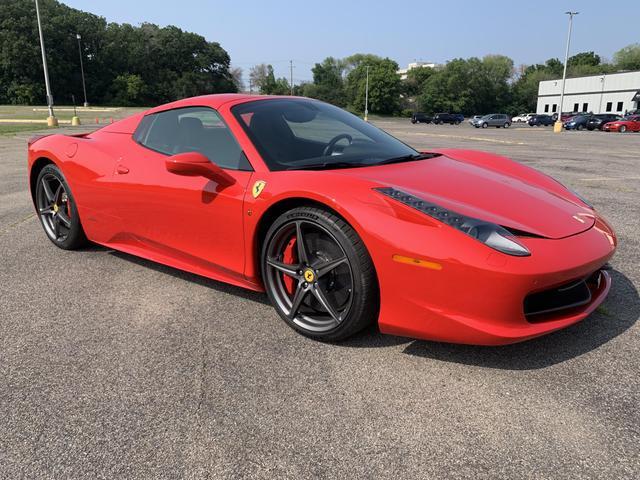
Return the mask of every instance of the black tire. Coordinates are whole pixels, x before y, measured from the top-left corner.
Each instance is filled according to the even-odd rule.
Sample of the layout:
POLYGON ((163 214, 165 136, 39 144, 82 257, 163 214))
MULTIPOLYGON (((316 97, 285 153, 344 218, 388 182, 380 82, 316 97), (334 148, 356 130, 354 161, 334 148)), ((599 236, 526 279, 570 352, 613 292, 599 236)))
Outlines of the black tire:
POLYGON ((411 122, 413 124, 420 123, 416 120, 412 119, 411 122))
POLYGON ((579 131, 581 131, 585 128, 584 127, 583 125, 579 125, 575 128, 579 131))
POLYGON ((314 207, 298 207, 284 213, 274 221, 267 232, 261 250, 261 272, 266 292, 273 306, 284 321, 291 327, 306 336, 323 341, 337 341, 345 339, 372 324, 377 318, 379 310, 379 291, 374 266, 366 248, 354 229, 342 219, 327 210, 314 207), (284 254, 287 248, 292 248, 293 241, 297 258, 288 264, 284 254), (302 238, 303 252, 298 251, 298 238, 302 238), (289 278, 292 283, 289 292, 284 278, 289 278), (330 270, 326 270, 330 265, 338 263, 330 270), (326 308, 323 299, 330 305, 326 308))
POLYGON ((510 127, 510 123, 509 122, 505 122, 505 124, 503 126, 505 129, 510 127))
POLYGON ((70 188, 63 174, 55 165, 49 164, 41 170, 36 181, 35 194, 35 205, 38 217, 45 232, 50 241, 59 248, 67 250, 74 250, 86 245, 87 241, 78 212, 76 203, 70 188))
POLYGON ((482 123, 481 127, 483 128, 487 128, 488 126, 489 125, 485 122, 483 123, 482 123))
POLYGON ((621 125, 619 128, 619 132, 621 133, 625 133, 627 131, 627 127, 625 125, 621 125))

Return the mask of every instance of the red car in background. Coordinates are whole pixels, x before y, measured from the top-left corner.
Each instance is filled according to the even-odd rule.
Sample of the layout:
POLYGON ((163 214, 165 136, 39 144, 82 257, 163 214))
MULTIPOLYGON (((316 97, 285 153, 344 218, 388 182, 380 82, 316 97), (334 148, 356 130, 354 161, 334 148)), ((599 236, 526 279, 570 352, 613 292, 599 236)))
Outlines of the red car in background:
POLYGON ((607 123, 603 127, 603 131, 612 131, 617 132, 624 133, 628 131, 633 132, 640 132, 640 115, 632 115, 634 116, 629 116, 622 119, 607 123))
POLYGON ((341 340, 376 322, 383 333, 451 342, 492 345, 518 342, 564 328, 585 318, 604 300, 612 282, 606 266, 618 244, 613 230, 590 204, 552 178, 525 165, 491 153, 451 149, 419 152, 352 114, 319 101, 302 98, 223 94, 186 99, 163 105, 87 134, 38 136, 29 142, 28 161, 30 188, 36 212, 48 239, 62 249, 76 249, 89 241, 210 278, 257 291, 265 291, 278 314, 291 327, 309 337, 327 341, 341 340))

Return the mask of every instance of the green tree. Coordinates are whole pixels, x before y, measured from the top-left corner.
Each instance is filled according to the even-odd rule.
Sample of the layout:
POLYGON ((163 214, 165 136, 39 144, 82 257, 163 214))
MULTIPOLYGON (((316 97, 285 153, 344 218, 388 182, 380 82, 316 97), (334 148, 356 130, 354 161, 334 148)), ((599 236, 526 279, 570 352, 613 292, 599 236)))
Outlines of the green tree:
POLYGON ((369 69, 369 111, 373 113, 390 114, 397 113, 400 108, 400 99, 401 83, 399 75, 397 74, 398 66, 395 61, 369 54, 355 54, 343 60, 347 71, 345 90, 348 107, 354 112, 363 112, 365 101, 366 75, 367 65, 369 69))
MULTIPOLYGON (((126 97, 139 104, 153 104, 177 99, 189 95, 233 91, 237 89, 229 70, 230 59, 226 51, 216 42, 209 42, 202 36, 171 26, 161 28, 150 23, 135 27, 127 24, 107 23, 104 18, 69 7, 56 0, 40 0, 43 31, 45 38, 52 92, 57 103, 70 103, 72 94, 78 99, 83 98, 76 33, 82 36, 82 50, 88 97, 91 103, 111 102, 137 83, 126 75, 138 76, 144 86, 142 94, 126 97)), ((1 0, 0 8, 0 103, 45 103, 40 49, 35 14, 35 6, 33 0, 1 0)))
POLYGON ((474 57, 467 59, 455 59, 447 63, 443 68, 432 75, 425 83, 417 102, 422 110, 433 113, 438 111, 471 114, 503 111, 510 100, 510 86, 509 81, 513 74, 513 63, 510 58, 496 55, 490 55, 481 60, 474 57))
POLYGON ((618 69, 627 70, 640 70, 640 43, 636 43, 627 46, 614 53, 614 64, 618 69))
POLYGON ((146 87, 144 82, 140 75, 128 74, 121 74, 114 79, 111 89, 111 102, 120 105, 138 105, 144 98, 146 87))
POLYGON ((344 66, 343 62, 332 57, 327 57, 320 63, 316 63, 312 69, 313 77, 313 82, 306 85, 303 90, 305 96, 322 100, 342 107, 346 105, 346 98, 345 87, 343 78, 344 66))
POLYGON ((579 65, 597 66, 601 64, 601 57, 592 51, 587 52, 582 52, 572 56, 568 59, 567 63, 568 67, 579 65))
POLYGON ((413 97, 418 95, 421 93, 425 83, 437 71, 433 68, 427 67, 421 67, 417 68, 413 68, 407 72, 407 78, 402 83, 402 93, 407 97, 413 97))

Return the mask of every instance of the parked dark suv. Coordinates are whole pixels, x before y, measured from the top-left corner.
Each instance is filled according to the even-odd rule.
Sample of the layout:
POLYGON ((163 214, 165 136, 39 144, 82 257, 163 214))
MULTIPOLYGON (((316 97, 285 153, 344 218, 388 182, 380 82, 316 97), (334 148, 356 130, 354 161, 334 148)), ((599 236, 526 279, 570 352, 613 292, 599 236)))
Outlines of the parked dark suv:
POLYGON ((453 124, 457 125, 464 121, 464 116, 460 114, 441 113, 437 113, 433 118, 433 123, 437 125, 445 123, 453 124))
POLYGON ((418 123, 431 123, 432 119, 434 118, 424 113, 418 112, 417 112, 412 115, 411 119, 411 123, 415 124, 418 123))
POLYGON ((611 114, 596 114, 587 121, 586 128, 591 131, 596 129, 601 130, 606 123, 611 122, 622 119, 621 115, 611 114))
POLYGON ((533 127, 534 126, 547 126, 555 124, 555 120, 552 116, 544 114, 535 115, 529 119, 528 124, 533 127))

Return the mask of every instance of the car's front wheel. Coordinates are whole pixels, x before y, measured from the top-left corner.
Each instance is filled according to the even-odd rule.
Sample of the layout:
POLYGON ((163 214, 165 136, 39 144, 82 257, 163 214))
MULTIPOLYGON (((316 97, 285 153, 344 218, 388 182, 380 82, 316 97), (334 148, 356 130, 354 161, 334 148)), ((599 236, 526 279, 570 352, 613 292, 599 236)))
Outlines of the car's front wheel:
POLYGON ((482 128, 486 128, 488 127, 488 123, 485 122, 481 124, 482 128))
POLYGON ((352 227, 339 217, 323 209, 312 207, 299 207, 284 213, 272 224, 266 235, 261 254, 261 272, 266 292, 275 309, 288 325, 305 335, 319 340, 330 341, 342 340, 361 330, 376 320, 379 307, 378 285, 372 261, 361 239, 352 227))
POLYGON ((50 164, 45 166, 40 172, 36 181, 35 200, 38 217, 49 239, 57 246, 63 249, 70 250, 83 246, 87 241, 80 220, 76 203, 69 186, 61 171, 54 165, 50 164))
POLYGON ((619 132, 621 133, 625 133, 627 129, 627 127, 623 125, 619 127, 619 132))

